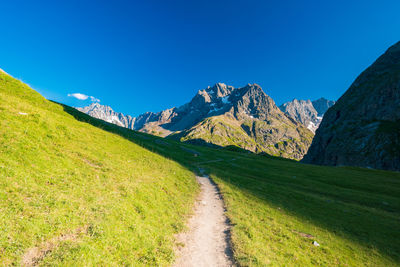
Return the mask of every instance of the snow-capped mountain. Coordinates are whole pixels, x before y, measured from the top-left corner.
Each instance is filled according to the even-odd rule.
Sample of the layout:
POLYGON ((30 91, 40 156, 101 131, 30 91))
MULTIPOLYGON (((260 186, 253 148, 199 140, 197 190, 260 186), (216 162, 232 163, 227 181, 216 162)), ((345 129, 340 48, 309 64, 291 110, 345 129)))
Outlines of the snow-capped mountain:
POLYGON ((326 98, 321 98, 315 101, 307 100, 299 100, 295 99, 289 102, 285 103, 279 107, 285 114, 296 121, 301 123, 313 132, 317 130, 322 120, 323 116, 328 109, 335 104, 335 101, 324 99, 326 98))
POLYGON ((77 109, 80 111, 85 113, 93 117, 124 127, 131 129, 135 129, 133 127, 135 120, 136 119, 128 115, 126 117, 124 114, 113 111, 111 107, 99 104, 100 103, 95 102, 88 106, 82 108, 78 107, 77 109))

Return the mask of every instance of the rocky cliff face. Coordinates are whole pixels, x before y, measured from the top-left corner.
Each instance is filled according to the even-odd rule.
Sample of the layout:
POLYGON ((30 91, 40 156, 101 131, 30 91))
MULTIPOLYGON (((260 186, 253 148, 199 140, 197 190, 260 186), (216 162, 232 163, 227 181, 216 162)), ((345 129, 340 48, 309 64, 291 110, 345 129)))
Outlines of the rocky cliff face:
POLYGON ((337 102, 334 106, 327 111, 314 139, 311 147, 303 162, 331 165, 349 165, 378 168, 383 169, 400 170, 400 42, 391 47, 358 77, 346 92, 337 102))
POLYGON ((296 121, 301 123, 314 133, 319 126, 322 120, 324 113, 336 102, 328 100, 324 98, 319 99, 311 102, 310 100, 299 100, 295 99, 280 106, 280 109, 288 116, 296 121))

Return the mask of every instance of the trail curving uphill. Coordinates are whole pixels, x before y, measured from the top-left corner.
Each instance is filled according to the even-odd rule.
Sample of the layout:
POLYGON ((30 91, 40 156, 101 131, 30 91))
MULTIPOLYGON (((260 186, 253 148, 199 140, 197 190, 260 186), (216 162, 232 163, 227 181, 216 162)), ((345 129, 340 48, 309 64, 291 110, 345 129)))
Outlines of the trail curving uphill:
POLYGON ((207 176, 199 177, 195 177, 201 186, 201 191, 200 196, 195 205, 195 212, 189 221, 189 231, 178 235, 178 242, 184 244, 177 249, 177 260, 173 266, 180 267, 185 267, 194 266, 198 267, 205 266, 235 266, 232 257, 232 250, 230 245, 229 222, 225 214, 225 207, 221 196, 216 185, 207 176))

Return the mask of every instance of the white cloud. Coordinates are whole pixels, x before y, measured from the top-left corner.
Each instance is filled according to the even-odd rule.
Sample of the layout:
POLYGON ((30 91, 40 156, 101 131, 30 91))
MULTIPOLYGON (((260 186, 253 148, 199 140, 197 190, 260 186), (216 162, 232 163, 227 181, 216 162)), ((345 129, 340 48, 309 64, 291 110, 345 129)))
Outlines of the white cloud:
POLYGON ((68 97, 73 97, 79 100, 87 100, 89 97, 90 101, 95 102, 100 102, 100 100, 99 99, 94 97, 95 96, 89 96, 84 94, 78 93, 74 93, 72 94, 68 94, 68 97))
POLYGON ((90 100, 93 102, 100 102, 100 100, 99 99, 92 96, 90 96, 90 100))
POLYGON ((89 96, 88 96, 84 94, 78 93, 74 93, 72 94, 68 94, 69 97, 73 97, 79 100, 84 100, 88 99, 89 96))

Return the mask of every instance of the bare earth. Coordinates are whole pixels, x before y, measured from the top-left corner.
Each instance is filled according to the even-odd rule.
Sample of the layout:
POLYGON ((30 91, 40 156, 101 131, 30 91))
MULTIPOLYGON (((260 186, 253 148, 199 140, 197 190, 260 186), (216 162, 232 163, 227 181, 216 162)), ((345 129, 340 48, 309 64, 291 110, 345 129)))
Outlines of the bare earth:
POLYGON ((22 257, 22 261, 21 266, 38 266, 45 256, 60 245, 61 242, 66 241, 70 241, 72 242, 77 241, 80 236, 87 234, 89 228, 87 225, 82 227, 78 228, 71 232, 63 234, 64 235, 57 236, 49 240, 44 242, 37 247, 33 247, 27 250, 25 254, 22 257))
POLYGON ((201 191, 200 196, 195 205, 195 213, 188 223, 189 231, 178 235, 178 242, 184 244, 177 249, 177 262, 172 266, 183 266, 187 267, 192 266, 235 266, 232 260, 232 251, 230 246, 229 223, 225 213, 224 203, 216 186, 208 177, 196 177, 201 186, 201 191))

